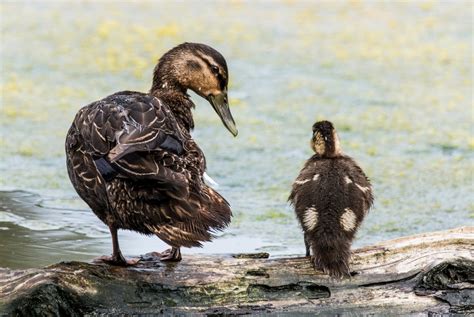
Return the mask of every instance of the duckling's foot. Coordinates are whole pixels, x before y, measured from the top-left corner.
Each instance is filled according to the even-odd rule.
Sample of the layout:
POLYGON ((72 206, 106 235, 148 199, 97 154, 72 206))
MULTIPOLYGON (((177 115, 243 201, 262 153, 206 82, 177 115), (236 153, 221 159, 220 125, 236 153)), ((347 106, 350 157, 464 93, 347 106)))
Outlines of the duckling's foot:
POLYGON ((95 263, 100 263, 100 262, 116 266, 123 266, 123 267, 136 265, 140 260, 139 258, 135 258, 129 259, 124 258, 122 254, 120 253, 115 255, 109 256, 102 256, 97 258, 92 261, 95 263))
POLYGON ((160 261, 171 262, 177 262, 182 260, 180 249, 181 248, 173 248, 167 250, 161 253, 160 261))

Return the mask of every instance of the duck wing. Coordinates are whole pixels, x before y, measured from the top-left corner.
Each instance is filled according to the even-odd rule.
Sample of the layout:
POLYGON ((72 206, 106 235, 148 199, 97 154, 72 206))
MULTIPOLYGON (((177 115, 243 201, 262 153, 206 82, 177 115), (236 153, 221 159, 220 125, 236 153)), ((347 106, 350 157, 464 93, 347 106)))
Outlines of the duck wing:
MULTIPOLYGON (((188 158, 186 148, 190 138, 189 134, 180 127, 169 108, 157 98, 147 94, 136 92, 125 91, 117 93, 95 102, 81 109, 78 113, 73 124, 83 140, 83 150, 93 158, 97 169, 104 180, 110 175, 134 181, 151 180, 165 190, 167 195, 176 199, 182 200, 184 205, 189 195, 189 185, 190 173, 186 168, 188 158)), ((191 208, 184 206, 189 212, 191 208)))
POLYGON ((79 133, 81 148, 88 155, 79 155, 83 160, 86 156, 91 157, 93 172, 98 175, 97 180, 102 183, 108 199, 124 228, 138 231, 146 234, 153 233, 172 246, 200 246, 201 242, 211 240, 215 231, 224 229, 230 221, 231 213, 229 204, 216 192, 205 185, 202 179, 205 168, 204 155, 187 131, 180 127, 173 114, 165 103, 150 95, 128 91, 115 94, 93 103, 80 110, 73 124, 75 134, 79 133))
MULTIPOLYGON (((138 92, 124 91, 112 95, 85 107, 80 110, 74 122, 87 144, 89 152, 95 156, 105 157, 111 163, 119 162, 127 154, 135 152, 146 152, 167 151, 178 156, 183 153, 183 145, 189 137, 179 126, 169 108, 158 99, 150 95, 138 92)), ((130 172, 138 177, 147 175, 143 164, 137 164, 138 170, 130 172)), ((132 162, 138 160, 137 156, 133 156, 132 162)), ((154 164, 144 164, 150 167, 154 164)), ((151 169, 156 170, 156 165, 151 169)), ((143 161, 139 163, 147 163, 143 161)))

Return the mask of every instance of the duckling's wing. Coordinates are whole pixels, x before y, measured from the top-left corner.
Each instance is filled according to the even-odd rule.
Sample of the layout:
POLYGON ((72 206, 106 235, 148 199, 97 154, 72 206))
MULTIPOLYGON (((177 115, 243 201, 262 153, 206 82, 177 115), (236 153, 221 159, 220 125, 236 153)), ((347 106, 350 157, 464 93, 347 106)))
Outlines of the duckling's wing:
POLYGON ((352 190, 349 196, 350 196, 351 201, 356 201, 356 197, 363 197, 363 209, 365 213, 370 209, 373 204, 373 200, 374 200, 371 182, 359 165, 350 157, 347 156, 342 159, 344 165, 347 172, 347 178, 344 180, 346 184, 351 185, 350 187, 352 190))
POLYGON ((292 190, 288 199, 291 205, 296 205, 297 197, 299 192, 304 188, 311 184, 315 175, 319 175, 318 169, 318 164, 311 159, 306 161, 304 166, 300 172, 296 179, 292 185, 292 190), (305 184, 307 186, 300 186, 305 184))
POLYGON ((372 205, 373 201, 372 187, 369 180, 363 171, 352 158, 345 156, 340 158, 331 160, 314 157, 307 161, 297 178, 293 183, 292 190, 288 199, 295 207, 307 208, 313 206, 318 207, 327 205, 330 200, 328 195, 328 191, 334 191, 330 193, 333 198, 337 196, 337 203, 342 209, 347 208, 357 210, 361 214, 365 214, 372 205))

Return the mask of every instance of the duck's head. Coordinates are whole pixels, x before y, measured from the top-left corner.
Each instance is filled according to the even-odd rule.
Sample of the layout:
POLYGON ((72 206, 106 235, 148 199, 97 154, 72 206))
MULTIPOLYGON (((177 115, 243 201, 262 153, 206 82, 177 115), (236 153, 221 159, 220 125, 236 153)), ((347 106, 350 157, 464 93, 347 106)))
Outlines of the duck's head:
POLYGON ((332 123, 328 121, 319 121, 314 124, 312 128, 313 134, 311 141, 311 146, 315 153, 322 157, 335 157, 341 155, 342 151, 341 151, 339 139, 336 131, 332 123))
POLYGON ((208 100, 221 119, 226 128, 236 137, 238 132, 233 118, 229 108, 227 92, 228 80, 229 76, 226 62, 223 56, 219 52, 207 45, 195 43, 183 43, 172 49, 162 56, 154 70, 153 85, 151 91, 163 89, 173 89, 181 91, 185 93, 187 89, 190 89, 202 97, 208 100))

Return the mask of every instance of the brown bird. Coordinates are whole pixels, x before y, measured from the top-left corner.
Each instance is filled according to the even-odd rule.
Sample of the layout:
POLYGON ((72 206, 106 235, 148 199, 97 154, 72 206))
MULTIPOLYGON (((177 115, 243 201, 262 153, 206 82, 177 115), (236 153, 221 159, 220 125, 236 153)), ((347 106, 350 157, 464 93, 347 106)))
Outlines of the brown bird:
POLYGON ((369 180, 361 169, 353 159, 343 154, 336 131, 331 122, 322 121, 314 124, 311 146, 315 153, 305 164, 293 185, 289 200, 294 205, 296 214, 304 232, 304 240, 306 248, 306 256, 310 256, 311 248, 315 268, 336 277, 349 276, 350 246, 357 230, 373 203, 372 187, 369 180))
POLYGON ((195 127, 191 111, 195 106, 186 91, 190 89, 209 101, 226 127, 235 137, 238 133, 228 105, 227 89, 228 79, 228 69, 224 57, 214 49, 204 44, 184 43, 170 50, 161 57, 154 70, 152 87, 148 93, 129 91, 118 92, 88 105, 79 110, 68 132, 65 144, 68 174, 73 185, 79 195, 109 228, 112 236, 113 252, 111 257, 103 257, 104 261, 116 265, 130 265, 120 252, 117 229, 133 230, 146 235, 155 235, 172 247, 160 255, 163 261, 181 261, 180 247, 200 247, 202 242, 211 240, 215 231, 222 230, 230 223, 231 211, 227 201, 202 180, 207 166, 204 155, 189 133, 195 127))

